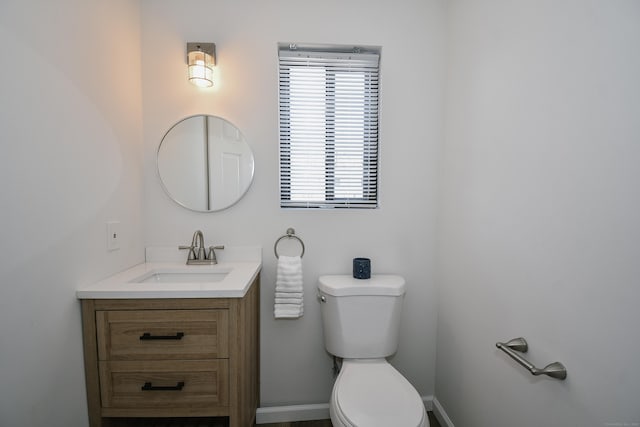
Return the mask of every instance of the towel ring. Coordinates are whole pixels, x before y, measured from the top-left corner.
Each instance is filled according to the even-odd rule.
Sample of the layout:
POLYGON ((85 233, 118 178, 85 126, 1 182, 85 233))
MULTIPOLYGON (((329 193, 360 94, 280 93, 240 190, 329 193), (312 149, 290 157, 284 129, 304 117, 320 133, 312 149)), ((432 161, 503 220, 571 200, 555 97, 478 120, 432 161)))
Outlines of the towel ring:
POLYGON ((279 255, 277 249, 277 247, 280 241, 285 238, 290 239, 292 238, 297 239, 301 246, 301 252, 300 257, 302 258, 304 255, 305 251, 305 247, 304 243, 301 238, 295 235, 295 230, 292 228, 288 228, 285 235, 282 236, 277 239, 274 245, 274 252, 277 259, 279 259, 279 255))

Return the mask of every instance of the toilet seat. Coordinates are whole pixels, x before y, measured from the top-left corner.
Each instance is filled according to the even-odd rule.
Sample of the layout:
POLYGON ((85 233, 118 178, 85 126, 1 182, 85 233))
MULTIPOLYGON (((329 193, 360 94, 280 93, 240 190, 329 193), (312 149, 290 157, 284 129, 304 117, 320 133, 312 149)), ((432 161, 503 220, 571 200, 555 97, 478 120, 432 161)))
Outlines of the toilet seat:
POLYGON ((376 360, 345 360, 332 392, 331 403, 332 419, 336 418, 344 427, 427 427, 428 423, 422 399, 412 385, 384 359, 376 360))

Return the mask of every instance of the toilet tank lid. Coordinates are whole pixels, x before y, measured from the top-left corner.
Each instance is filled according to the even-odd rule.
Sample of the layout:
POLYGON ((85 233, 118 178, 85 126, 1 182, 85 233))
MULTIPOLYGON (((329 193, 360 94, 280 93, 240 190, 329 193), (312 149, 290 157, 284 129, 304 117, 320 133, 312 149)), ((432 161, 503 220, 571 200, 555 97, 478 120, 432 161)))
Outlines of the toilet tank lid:
POLYGON ((381 275, 372 275, 370 279, 356 279, 349 275, 324 275, 319 277, 318 282, 318 289, 326 294, 333 296, 360 296, 365 295, 400 296, 405 293, 405 281, 403 277, 398 275, 381 275))

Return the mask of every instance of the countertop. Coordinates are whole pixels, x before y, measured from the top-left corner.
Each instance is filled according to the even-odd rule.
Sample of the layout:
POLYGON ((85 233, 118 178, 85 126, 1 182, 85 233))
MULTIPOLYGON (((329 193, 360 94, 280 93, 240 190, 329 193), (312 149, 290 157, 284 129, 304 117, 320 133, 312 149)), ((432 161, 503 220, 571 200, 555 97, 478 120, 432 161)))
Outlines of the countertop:
POLYGON ((221 262, 215 265, 187 265, 183 262, 149 262, 141 263, 98 282, 88 285, 79 287, 76 291, 77 299, 137 299, 160 298, 242 298, 261 270, 261 261, 242 261, 240 262, 221 262), (209 272, 214 273, 229 272, 221 281, 207 282, 161 282, 139 283, 134 280, 157 271, 176 273, 185 272, 209 272))

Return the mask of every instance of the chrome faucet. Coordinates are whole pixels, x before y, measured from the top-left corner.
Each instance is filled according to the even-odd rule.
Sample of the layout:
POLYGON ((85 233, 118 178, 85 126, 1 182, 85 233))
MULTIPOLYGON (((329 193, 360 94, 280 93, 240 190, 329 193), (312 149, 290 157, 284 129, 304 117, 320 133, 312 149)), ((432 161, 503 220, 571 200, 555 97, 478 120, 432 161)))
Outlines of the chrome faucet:
POLYGON ((215 249, 224 249, 223 245, 209 247, 209 252, 207 253, 205 249, 204 238, 202 231, 196 230, 193 235, 192 241, 190 246, 179 246, 179 249, 184 250, 189 250, 187 261, 187 265, 197 264, 201 265, 206 264, 210 265, 217 264, 217 260, 215 252, 215 249))

